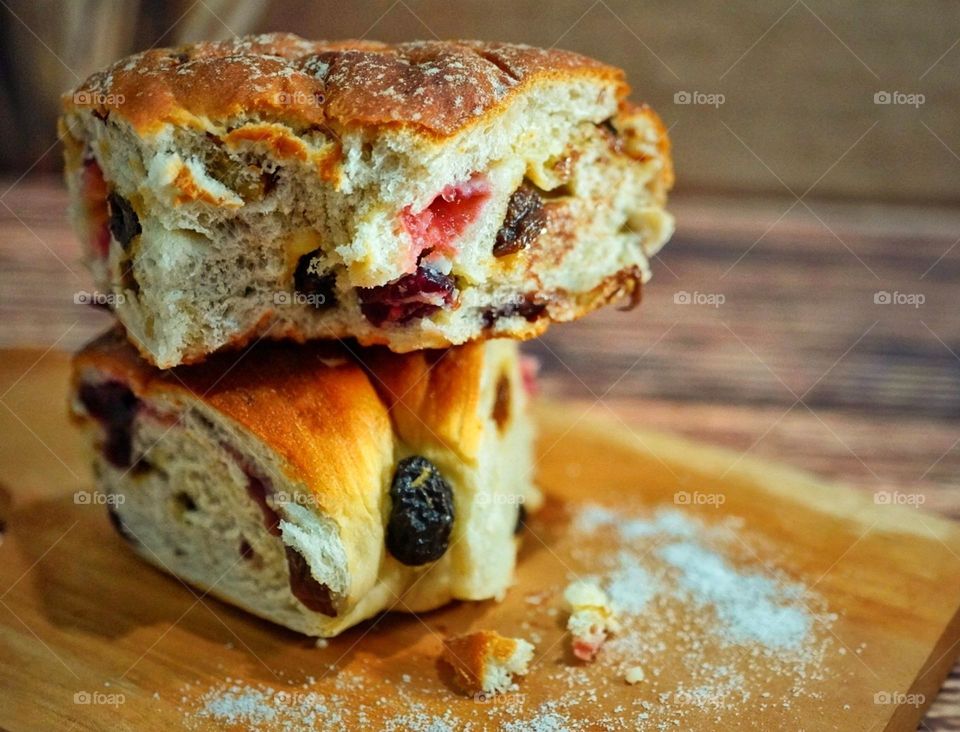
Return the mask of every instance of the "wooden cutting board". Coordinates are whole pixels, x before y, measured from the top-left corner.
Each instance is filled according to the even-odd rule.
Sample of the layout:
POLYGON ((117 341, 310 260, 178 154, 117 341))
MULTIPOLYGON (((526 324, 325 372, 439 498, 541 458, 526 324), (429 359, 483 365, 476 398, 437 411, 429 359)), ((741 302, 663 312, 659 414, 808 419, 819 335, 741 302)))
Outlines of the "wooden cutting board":
POLYGON ((770 729, 915 730, 956 657, 960 628, 960 528, 914 508, 907 494, 883 494, 876 500, 775 465, 617 423, 592 421, 563 407, 541 405, 538 480, 550 500, 525 530, 517 583, 503 603, 459 604, 418 617, 389 613, 317 648, 311 640, 259 621, 144 565, 111 531, 103 507, 75 501, 74 494, 91 486, 65 415, 66 356, 18 351, 0 354, 0 517, 6 526, 0 550, 0 727, 6 729, 299 729, 770 729), (437 653, 444 635, 483 627, 532 640, 537 647, 535 667, 512 694, 478 699, 455 695, 437 653), (622 630, 589 666, 570 655, 559 595, 569 580, 594 576, 631 608, 622 630), (637 665, 645 680, 632 686, 624 681, 625 671, 637 665))

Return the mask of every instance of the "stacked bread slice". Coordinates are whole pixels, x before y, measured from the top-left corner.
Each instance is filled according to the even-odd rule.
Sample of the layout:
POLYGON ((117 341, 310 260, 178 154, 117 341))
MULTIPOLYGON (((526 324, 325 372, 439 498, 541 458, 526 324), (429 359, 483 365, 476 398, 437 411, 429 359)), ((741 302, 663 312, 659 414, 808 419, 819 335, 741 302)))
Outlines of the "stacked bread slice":
POLYGON ((74 360, 72 409, 89 438, 98 488, 118 499, 109 502, 115 527, 147 561, 242 608, 301 632, 329 637, 385 609, 422 611, 449 600, 501 597, 511 582, 522 510, 537 508, 527 396, 516 340, 537 336, 552 322, 569 321, 610 302, 636 303, 649 274, 649 261, 673 230, 663 204, 673 178, 666 133, 651 109, 630 105, 621 71, 572 53, 481 42, 325 43, 278 34, 138 53, 95 75, 65 98, 62 126, 72 217, 97 285, 111 304, 119 325, 84 348, 74 360))

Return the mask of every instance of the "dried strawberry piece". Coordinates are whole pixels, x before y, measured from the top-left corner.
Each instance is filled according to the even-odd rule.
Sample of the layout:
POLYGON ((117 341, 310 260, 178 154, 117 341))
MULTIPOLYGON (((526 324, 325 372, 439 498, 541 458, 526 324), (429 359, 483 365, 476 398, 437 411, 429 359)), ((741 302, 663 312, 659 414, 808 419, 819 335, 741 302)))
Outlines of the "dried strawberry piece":
POLYGON ((465 182, 446 186, 427 207, 417 213, 413 213, 408 205, 401 214, 402 222, 413 243, 409 261, 409 269, 413 268, 423 252, 432 250, 441 254, 457 254, 456 241, 468 226, 477 219, 491 192, 489 181, 481 174, 475 173, 465 182))
POLYGON ((362 288, 358 290, 361 312, 370 322, 378 327, 386 323, 404 323, 414 319, 426 317, 442 309, 451 307, 456 301, 456 285, 453 277, 421 265, 413 274, 405 275, 385 285, 369 288, 362 288))
POLYGON ((520 371, 523 387, 528 396, 532 397, 537 395, 539 391, 539 385, 538 378, 541 366, 539 359, 537 357, 527 354, 521 354, 519 362, 520 371))
POLYGON ((129 201, 115 192, 111 192, 107 199, 109 211, 109 229, 114 239, 118 241, 124 249, 128 248, 133 238, 141 233, 142 229, 137 215, 129 201))
POLYGON ((95 256, 99 258, 106 258, 109 250, 110 240, 110 232, 109 225, 110 213, 107 206, 108 188, 102 170, 96 161, 91 157, 84 161, 81 176, 82 195, 88 227, 88 246, 95 256))

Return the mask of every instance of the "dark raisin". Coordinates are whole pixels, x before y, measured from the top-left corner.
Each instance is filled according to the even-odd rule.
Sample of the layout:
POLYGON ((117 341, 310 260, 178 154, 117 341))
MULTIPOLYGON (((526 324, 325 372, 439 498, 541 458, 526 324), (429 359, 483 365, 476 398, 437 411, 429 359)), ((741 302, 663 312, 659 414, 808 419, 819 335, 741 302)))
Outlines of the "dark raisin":
POLYGON ((112 235, 121 245, 124 249, 128 247, 133 238, 141 233, 141 228, 138 217, 128 200, 112 192, 108 195, 109 217, 109 227, 112 235))
POLYGON ((541 197, 536 189, 524 182, 512 195, 509 201, 506 216, 503 224, 497 233, 493 251, 494 257, 501 257, 515 253, 531 245, 544 228, 545 222, 545 214, 541 197))
POLYGON ((193 498, 185 492, 180 491, 174 495, 174 499, 178 507, 184 512, 192 512, 197 510, 197 506, 193 498))
POLYGON ((424 457, 416 456, 401 460, 393 477, 390 493, 392 507, 387 527, 386 542, 387 549, 397 560, 406 565, 415 566, 438 560, 447 551, 454 518, 452 490, 434 465, 424 457))
POLYGON ((608 118, 597 125, 604 131, 607 136, 608 141, 610 145, 615 152, 621 152, 623 147, 623 139, 613 123, 612 118, 608 118))
POLYGON ((103 451, 107 460, 116 467, 125 468, 131 466, 132 432, 132 424, 141 402, 127 386, 117 380, 96 384, 82 384, 79 389, 78 397, 89 415, 102 424, 106 432, 106 440, 103 446, 103 451))
POLYGON ((506 374, 502 374, 499 378, 496 385, 492 417, 498 429, 501 434, 509 422, 510 416, 510 407, 511 395, 510 382, 509 378, 506 374))
POLYGON ((240 554, 243 559, 248 560, 255 558, 255 553, 251 545, 245 538, 241 538, 240 549, 240 554))
POLYGON ((521 503, 518 508, 516 523, 514 529, 514 535, 519 534, 525 526, 527 516, 527 512, 524 505, 521 503))
POLYGON ((330 272, 319 274, 310 270, 311 264, 315 257, 321 253, 319 249, 302 256, 299 260, 294 275, 294 284, 296 291, 306 303, 318 310, 325 309, 336 305, 336 277, 334 273, 330 272))
POLYGON ((614 136, 618 136, 618 132, 616 128, 613 123, 612 118, 608 118, 600 122, 598 126, 600 127, 608 133, 614 136))
POLYGON ((131 472, 135 475, 144 475, 155 470, 155 466, 142 456, 139 456, 133 464, 131 472))
POLYGON ((492 328, 500 318, 520 316, 532 323, 539 319, 546 311, 546 303, 537 302, 535 297, 528 296, 522 300, 509 303, 498 308, 488 308, 483 311, 481 316, 485 328, 492 328))
POLYGON ((311 573, 306 559, 297 551, 286 545, 285 549, 290 578, 291 592, 299 601, 311 610, 330 616, 336 616, 331 593, 329 588, 316 580, 311 573))
POLYGON ((378 327, 385 323, 405 323, 411 320, 428 316, 439 310, 453 306, 456 300, 456 288, 454 278, 427 267, 421 265, 416 272, 399 278, 385 285, 368 288, 359 289, 360 306, 363 314, 371 323, 378 327))
MULTIPOLYGON (((249 496, 258 506, 263 514, 264 524, 269 533, 275 536, 281 535, 279 514, 268 503, 267 498, 272 489, 272 484, 255 469, 245 455, 231 445, 222 441, 219 446, 235 460, 247 479, 246 489, 249 496)), ((204 415, 197 414, 198 419, 208 430, 213 430, 214 426, 204 415)))

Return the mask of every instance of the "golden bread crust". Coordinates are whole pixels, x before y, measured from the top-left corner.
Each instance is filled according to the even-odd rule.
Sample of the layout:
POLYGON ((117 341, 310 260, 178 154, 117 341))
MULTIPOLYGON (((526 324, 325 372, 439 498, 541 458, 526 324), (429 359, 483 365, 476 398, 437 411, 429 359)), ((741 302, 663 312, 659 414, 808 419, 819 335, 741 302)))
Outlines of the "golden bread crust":
POLYGON ((388 469, 392 469, 393 431, 389 413, 365 374, 337 344, 317 343, 300 347, 289 344, 262 344, 255 349, 261 353, 244 352, 215 356, 202 364, 162 371, 145 363, 116 328, 87 345, 74 358, 74 380, 82 379, 88 367, 113 375, 128 384, 140 398, 188 394, 211 407, 245 429, 283 458, 284 471, 293 483, 302 483, 313 492, 321 511, 335 515, 354 511, 371 484, 379 485, 388 469))
POLYGON ((514 654, 518 645, 515 639, 505 637, 494 631, 488 630, 482 630, 445 639, 442 658, 454 671, 454 682, 461 691, 468 694, 476 694, 483 691, 483 681, 488 663, 493 662, 500 664, 506 663, 514 654))
POLYGON ((379 348, 359 353, 336 342, 311 342, 303 345, 262 341, 247 351, 218 354, 199 364, 160 371, 143 360, 118 327, 89 343, 74 358, 74 391, 91 368, 127 383, 140 398, 187 394, 207 404, 248 431, 285 460, 287 476, 294 482, 307 484, 324 511, 336 513, 341 503, 362 494, 361 485, 379 484, 390 465, 395 437, 416 448, 429 444, 447 447, 467 461, 476 459, 484 427, 479 408, 485 349, 480 341, 444 351, 419 352, 401 355, 379 348))
POLYGON ((475 462, 478 456, 484 427, 480 406, 485 349, 481 340, 455 348, 394 354, 383 348, 376 348, 364 354, 364 361, 371 374, 372 382, 391 412, 399 437, 415 450, 426 445, 437 445, 451 450, 466 462, 475 462))
POLYGON ((89 108, 97 115, 115 114, 127 120, 141 134, 149 134, 168 124, 203 126, 256 115, 264 120, 284 122, 297 129, 331 126, 404 127, 432 137, 448 137, 483 118, 499 114, 519 90, 534 83, 586 78, 608 87, 619 101, 629 92, 621 70, 571 52, 513 44, 476 41, 425 41, 391 45, 365 41, 309 41, 290 34, 268 34, 218 42, 203 42, 177 48, 152 49, 130 56, 95 74, 63 98, 65 112, 89 108))

